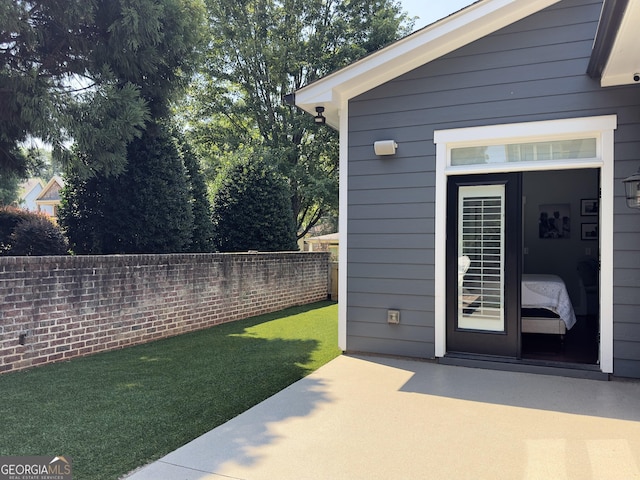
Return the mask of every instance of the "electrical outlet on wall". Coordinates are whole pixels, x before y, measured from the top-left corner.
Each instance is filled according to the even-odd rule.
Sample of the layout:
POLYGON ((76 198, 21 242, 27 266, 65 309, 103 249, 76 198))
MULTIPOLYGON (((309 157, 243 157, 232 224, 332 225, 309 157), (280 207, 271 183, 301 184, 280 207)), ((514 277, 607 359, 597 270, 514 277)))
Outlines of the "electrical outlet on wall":
POLYGON ((398 310, 388 310, 387 320, 389 324, 399 324, 400 322, 400 311, 398 310))

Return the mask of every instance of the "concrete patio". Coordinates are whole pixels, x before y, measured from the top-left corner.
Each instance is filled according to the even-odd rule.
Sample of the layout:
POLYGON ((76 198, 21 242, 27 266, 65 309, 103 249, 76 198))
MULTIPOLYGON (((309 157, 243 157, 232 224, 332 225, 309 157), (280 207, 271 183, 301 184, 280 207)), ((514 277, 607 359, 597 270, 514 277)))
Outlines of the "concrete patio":
POLYGON ((458 367, 402 359, 343 355, 303 379, 244 413, 155 462, 131 474, 128 480, 303 479, 555 479, 640 479, 640 382, 618 380, 609 382, 458 367))

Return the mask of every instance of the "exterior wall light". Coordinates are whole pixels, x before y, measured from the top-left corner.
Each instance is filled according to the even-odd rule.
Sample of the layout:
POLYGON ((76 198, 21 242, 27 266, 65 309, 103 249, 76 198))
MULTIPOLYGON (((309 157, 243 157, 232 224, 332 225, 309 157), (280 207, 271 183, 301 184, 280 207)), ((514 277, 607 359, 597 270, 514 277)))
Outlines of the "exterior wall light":
POLYGON ((626 178, 622 181, 625 187, 625 193, 627 205, 629 208, 640 209, 640 168, 637 173, 626 178))
POLYGON ((397 147, 398 147, 397 143, 393 140, 384 140, 382 141, 378 141, 374 142, 374 151, 376 155, 381 156, 395 155, 397 147))
POLYGON ((326 117, 324 117, 323 113, 325 109, 323 106, 317 106, 315 109, 317 113, 314 119, 315 124, 320 125, 324 125, 326 122, 326 117))

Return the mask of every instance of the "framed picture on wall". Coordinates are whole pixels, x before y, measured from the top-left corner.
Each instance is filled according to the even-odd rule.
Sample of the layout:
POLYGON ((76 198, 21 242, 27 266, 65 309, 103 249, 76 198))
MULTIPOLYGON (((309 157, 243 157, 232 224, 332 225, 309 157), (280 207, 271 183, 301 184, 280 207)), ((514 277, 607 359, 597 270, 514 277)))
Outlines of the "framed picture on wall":
POLYGON ((544 239, 566 239, 570 238, 570 232, 571 228, 570 219, 570 204, 545 204, 539 206, 539 238, 544 239))
POLYGON ((598 240, 598 223, 582 223, 581 228, 581 240, 598 240))
POLYGON ((597 216, 599 209, 599 204, 598 199, 581 199, 581 216, 597 216))

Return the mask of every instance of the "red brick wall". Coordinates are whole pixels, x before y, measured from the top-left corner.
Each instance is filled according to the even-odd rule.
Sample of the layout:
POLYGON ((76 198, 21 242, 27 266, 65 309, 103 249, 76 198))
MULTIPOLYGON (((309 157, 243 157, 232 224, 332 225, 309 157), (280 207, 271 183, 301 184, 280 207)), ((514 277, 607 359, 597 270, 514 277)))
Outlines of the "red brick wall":
POLYGON ((197 254, 39 257, 0 257, 0 373, 7 372, 146 342, 260 314, 326 299, 328 294, 328 253, 248 253, 244 254, 197 254))

